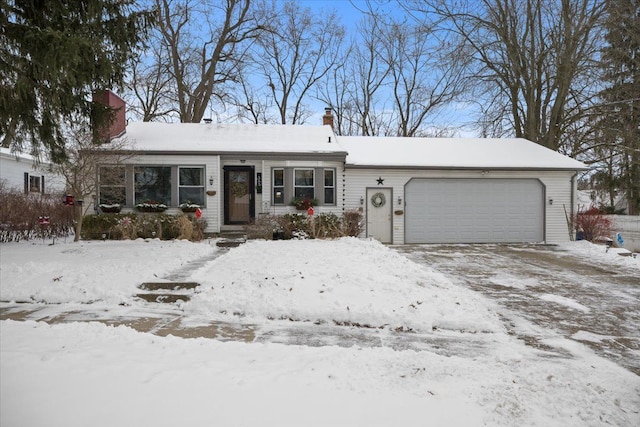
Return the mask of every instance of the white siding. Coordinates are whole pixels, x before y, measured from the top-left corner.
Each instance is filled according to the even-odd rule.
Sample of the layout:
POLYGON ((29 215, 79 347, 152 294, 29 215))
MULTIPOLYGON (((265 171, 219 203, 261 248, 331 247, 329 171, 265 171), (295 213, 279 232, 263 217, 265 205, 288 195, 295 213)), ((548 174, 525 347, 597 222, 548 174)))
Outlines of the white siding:
MULTIPOLYGON (((535 178, 540 180, 545 187, 545 242, 550 243, 569 241, 569 233, 565 213, 570 214, 572 204, 571 179, 574 174, 570 171, 490 171, 486 174, 479 170, 464 171, 448 170, 409 170, 387 169, 360 169, 347 167, 346 174, 345 209, 362 209, 363 213, 366 205, 366 188, 385 187, 392 188, 392 195, 395 211, 404 209, 405 196, 404 191, 406 183, 412 178, 472 178, 476 179, 491 178, 535 178), (382 185, 378 185, 377 178, 381 178, 385 181, 382 185), (361 198, 365 201, 364 205, 359 202, 361 198), (553 199, 553 204, 549 204, 549 199, 553 199)), ((393 244, 403 244, 405 236, 404 215, 397 215, 393 214, 393 244)))
MULTIPOLYGON (((222 178, 219 172, 221 171, 219 156, 215 155, 178 155, 174 156, 160 155, 145 155, 126 160, 128 164, 154 166, 205 166, 205 191, 214 191, 217 193, 212 196, 205 194, 205 205, 202 210, 203 214, 202 218, 207 222, 205 233, 216 233, 220 231, 223 199, 222 190, 222 178), (209 185, 209 178, 213 177, 213 185, 209 185)), ((171 207, 165 212, 169 214, 177 214, 181 212, 178 207, 171 207)), ((177 183, 172 183, 173 187, 177 188, 177 183)))
MULTIPOLYGON (((269 161, 263 161, 263 183, 262 206, 261 210, 256 209, 256 213, 261 212, 275 215, 279 215, 296 212, 295 208, 289 205, 272 205, 271 196, 272 192, 271 185, 271 170, 275 168, 296 167, 331 168, 336 170, 336 205, 318 206, 314 208, 315 214, 326 213, 334 213, 340 216, 343 210, 344 166, 343 162, 327 161, 301 161, 271 160, 269 161)), ((320 176, 315 179, 321 179, 320 176)))
POLYGON ((33 159, 26 156, 14 155, 7 152, 8 150, 3 149, 0 153, 0 179, 8 187, 22 192, 24 189, 24 173, 28 173, 31 176, 45 176, 45 194, 58 194, 62 195, 65 189, 65 181, 62 176, 47 171, 48 164, 41 164, 37 166, 33 159))

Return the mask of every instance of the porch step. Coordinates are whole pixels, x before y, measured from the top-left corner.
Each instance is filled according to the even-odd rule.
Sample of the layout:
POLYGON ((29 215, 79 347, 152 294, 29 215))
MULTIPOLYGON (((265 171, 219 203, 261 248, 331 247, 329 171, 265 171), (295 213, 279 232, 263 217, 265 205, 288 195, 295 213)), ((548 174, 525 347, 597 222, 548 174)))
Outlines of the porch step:
POLYGON ((239 238, 223 238, 219 239, 216 243, 216 246, 228 248, 237 247, 246 242, 246 237, 241 237, 239 238))
POLYGON ((226 231, 221 231, 219 235, 219 240, 215 243, 219 247, 228 247, 226 248, 236 247, 246 242, 247 238, 247 233, 243 230, 228 230, 226 231))
POLYGON ((138 293, 134 296, 148 302, 159 303, 175 303, 181 300, 186 302, 190 300, 192 296, 200 285, 195 282, 146 282, 139 285, 138 288, 143 291, 147 291, 148 292, 138 293))

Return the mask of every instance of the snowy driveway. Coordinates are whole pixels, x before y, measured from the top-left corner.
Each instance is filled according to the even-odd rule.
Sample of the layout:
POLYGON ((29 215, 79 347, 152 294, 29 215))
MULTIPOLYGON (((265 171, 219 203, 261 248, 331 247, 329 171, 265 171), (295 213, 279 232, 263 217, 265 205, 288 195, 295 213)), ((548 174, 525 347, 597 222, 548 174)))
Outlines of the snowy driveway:
POLYGON ((393 248, 412 260, 439 271, 449 277, 452 281, 484 294, 497 302, 497 310, 513 333, 530 345, 544 347, 539 344, 546 334, 555 333, 586 344, 604 356, 640 375, 640 270, 635 263, 620 259, 613 264, 599 254, 579 258, 558 246, 452 245, 406 245, 393 248))

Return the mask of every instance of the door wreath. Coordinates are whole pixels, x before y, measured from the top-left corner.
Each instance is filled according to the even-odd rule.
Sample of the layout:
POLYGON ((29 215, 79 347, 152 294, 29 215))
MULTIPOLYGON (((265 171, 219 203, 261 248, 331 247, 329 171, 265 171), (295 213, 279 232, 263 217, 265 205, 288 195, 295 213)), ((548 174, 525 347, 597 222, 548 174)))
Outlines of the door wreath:
POLYGON ((371 198, 371 203, 373 207, 378 208, 384 206, 386 202, 386 199, 384 194, 380 192, 374 194, 371 198))
POLYGON ((231 184, 231 193, 237 198, 243 197, 243 196, 247 194, 247 187, 246 183, 239 182, 235 182, 231 184))

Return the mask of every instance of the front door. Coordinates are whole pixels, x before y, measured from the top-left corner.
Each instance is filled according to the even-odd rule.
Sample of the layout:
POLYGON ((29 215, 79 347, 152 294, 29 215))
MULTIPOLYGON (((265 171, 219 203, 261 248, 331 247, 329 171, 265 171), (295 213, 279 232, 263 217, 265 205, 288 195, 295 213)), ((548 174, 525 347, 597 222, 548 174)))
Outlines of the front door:
POLYGON ((248 224, 255 216, 254 193, 254 166, 224 166, 224 205, 225 215, 224 222, 226 225, 237 224, 248 224))
POLYGON ((392 194, 390 188, 368 188, 367 193, 367 237, 371 237, 383 243, 392 243, 392 194))

